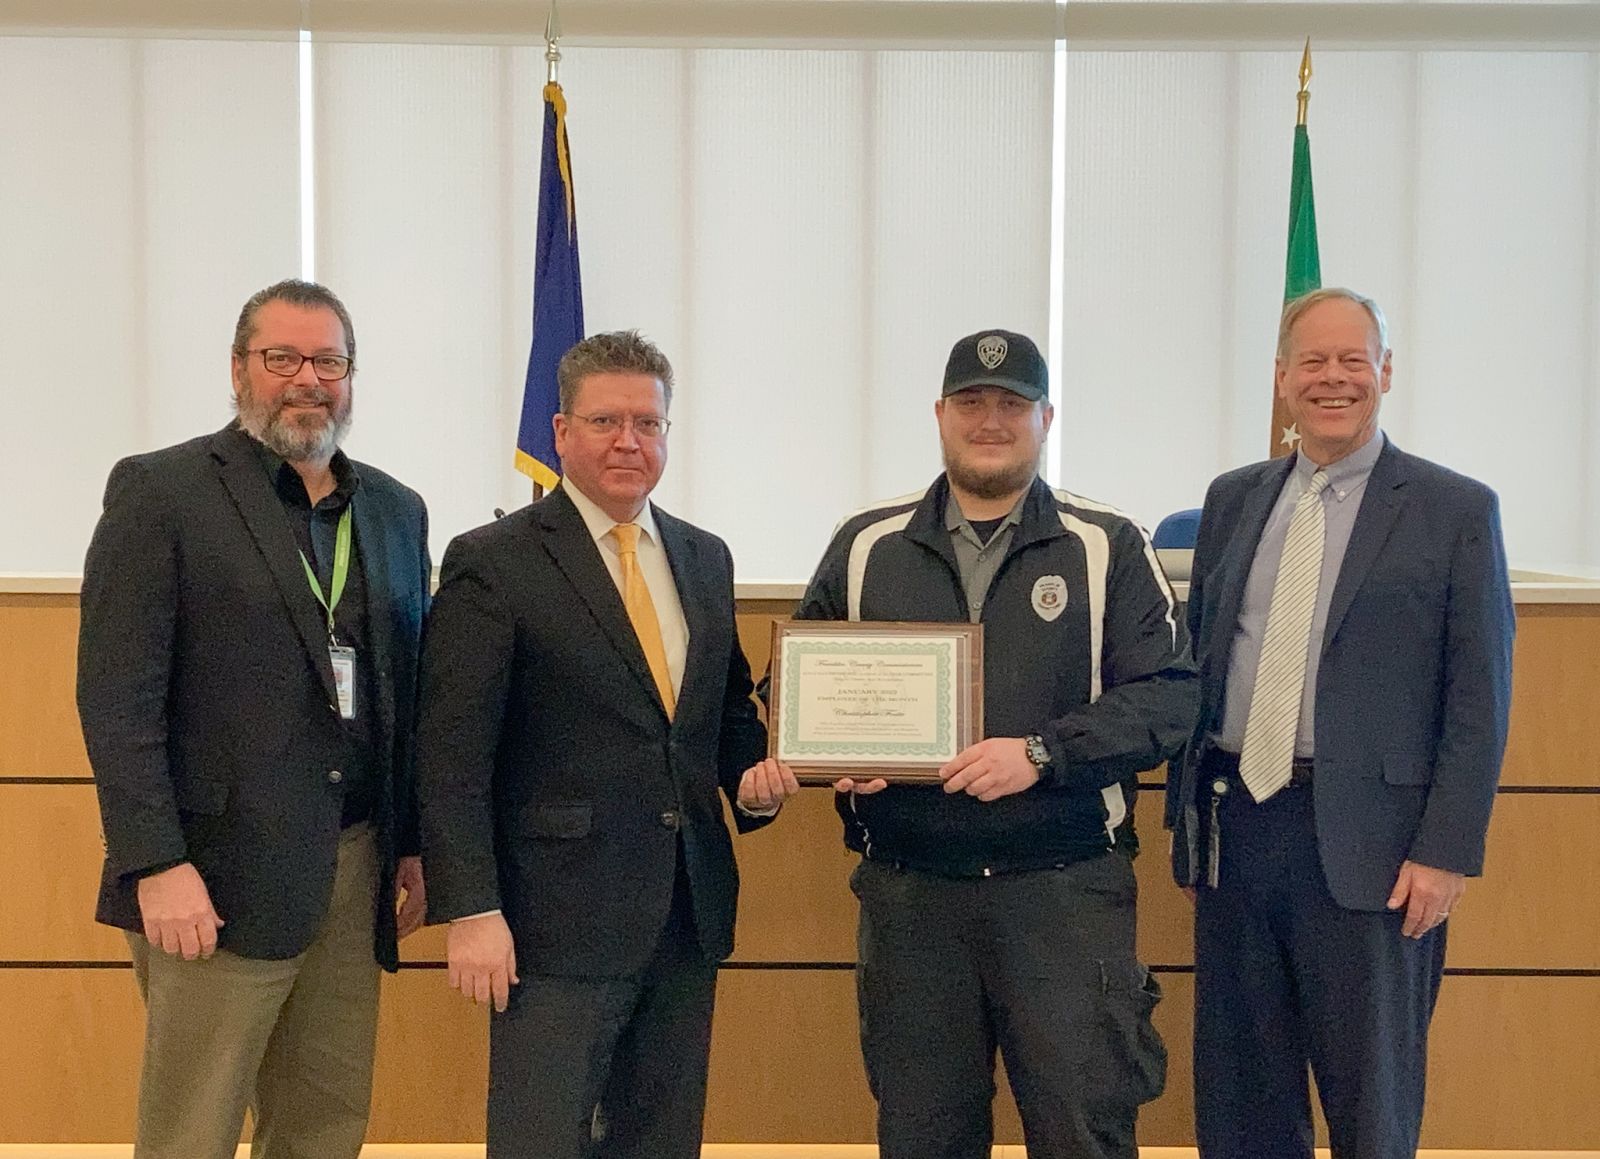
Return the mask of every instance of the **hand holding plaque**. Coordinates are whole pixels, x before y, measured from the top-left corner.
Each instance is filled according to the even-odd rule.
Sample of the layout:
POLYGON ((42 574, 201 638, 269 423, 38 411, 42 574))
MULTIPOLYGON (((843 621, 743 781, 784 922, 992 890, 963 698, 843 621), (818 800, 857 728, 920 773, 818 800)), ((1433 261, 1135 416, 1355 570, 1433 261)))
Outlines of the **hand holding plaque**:
POLYGON ((772 673, 769 727, 769 755, 791 767, 802 785, 830 785, 844 777, 864 781, 881 778, 892 783, 939 783, 939 769, 982 735, 982 628, 970 623, 779 621, 773 625, 772 673))

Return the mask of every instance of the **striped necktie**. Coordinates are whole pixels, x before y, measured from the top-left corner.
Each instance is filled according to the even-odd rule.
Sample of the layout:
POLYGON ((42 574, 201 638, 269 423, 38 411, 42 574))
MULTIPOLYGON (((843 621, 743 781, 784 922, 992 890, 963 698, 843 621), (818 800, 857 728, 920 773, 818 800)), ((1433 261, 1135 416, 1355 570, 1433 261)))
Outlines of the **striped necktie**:
POLYGON ((670 720, 675 710, 675 697, 658 616, 648 588, 638 563, 638 542, 641 529, 636 524, 616 524, 611 530, 618 543, 623 581, 623 602, 644 654, 667 715, 670 720))
POLYGON ((1324 547, 1325 516, 1321 496, 1328 484, 1327 472, 1319 468, 1296 502, 1279 563, 1246 724, 1239 767, 1241 778, 1258 804, 1273 796, 1290 781, 1310 647, 1310 633, 1320 584, 1324 547))

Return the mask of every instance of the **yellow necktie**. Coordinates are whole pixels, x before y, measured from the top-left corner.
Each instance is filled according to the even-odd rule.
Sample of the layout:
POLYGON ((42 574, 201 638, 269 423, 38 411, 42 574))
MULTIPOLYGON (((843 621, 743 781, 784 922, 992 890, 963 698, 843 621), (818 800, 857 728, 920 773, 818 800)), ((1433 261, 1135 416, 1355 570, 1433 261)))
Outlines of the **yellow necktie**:
POLYGON ((618 543, 623 579, 623 599, 626 610, 644 654, 669 719, 674 715, 675 699, 670 672, 656 609, 639 565, 637 552, 640 529, 636 524, 616 524, 611 531, 618 543))

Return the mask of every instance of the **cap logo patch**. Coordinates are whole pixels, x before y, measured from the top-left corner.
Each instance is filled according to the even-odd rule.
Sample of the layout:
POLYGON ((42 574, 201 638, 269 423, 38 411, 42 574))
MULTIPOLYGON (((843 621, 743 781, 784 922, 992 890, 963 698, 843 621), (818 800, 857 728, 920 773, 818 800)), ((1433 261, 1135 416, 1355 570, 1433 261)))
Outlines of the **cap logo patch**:
POLYGON ((994 370, 1005 360, 1008 350, 1008 343, 1004 337, 997 335, 989 335, 980 339, 976 347, 976 354, 982 365, 989 370, 994 370))
POLYGON ((1058 618, 1067 603, 1067 588, 1064 578, 1060 575, 1045 575, 1037 579, 1032 590, 1032 606, 1037 615, 1045 622, 1051 622, 1058 618))

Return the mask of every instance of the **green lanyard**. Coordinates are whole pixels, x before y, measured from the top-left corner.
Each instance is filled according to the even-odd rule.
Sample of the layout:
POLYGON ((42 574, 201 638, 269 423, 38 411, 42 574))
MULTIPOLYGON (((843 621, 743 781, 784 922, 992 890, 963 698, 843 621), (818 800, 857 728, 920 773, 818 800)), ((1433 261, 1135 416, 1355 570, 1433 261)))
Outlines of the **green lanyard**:
POLYGON ((334 640, 334 612, 340 602, 348 577, 352 539, 351 524, 351 507, 348 501, 338 523, 330 595, 325 597, 318 579, 303 551, 299 553, 310 587, 318 602, 326 612, 330 641, 334 640))

